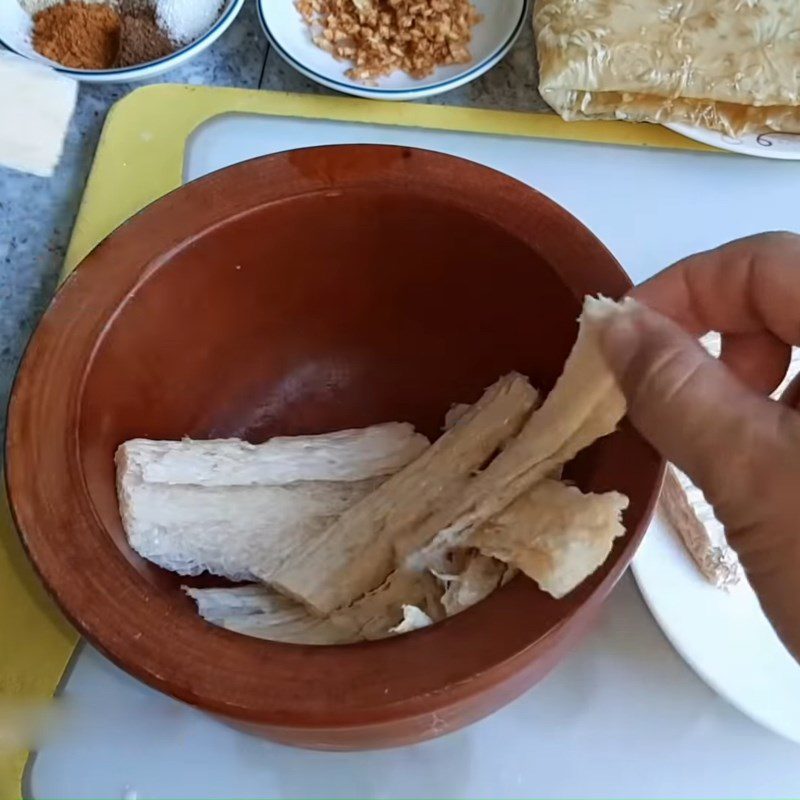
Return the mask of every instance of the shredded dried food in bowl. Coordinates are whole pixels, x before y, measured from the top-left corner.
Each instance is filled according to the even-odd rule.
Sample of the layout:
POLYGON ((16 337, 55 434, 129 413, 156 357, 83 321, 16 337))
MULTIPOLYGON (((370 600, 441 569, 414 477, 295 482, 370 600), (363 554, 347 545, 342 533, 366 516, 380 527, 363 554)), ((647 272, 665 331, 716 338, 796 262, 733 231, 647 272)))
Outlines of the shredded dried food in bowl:
POLYGON ((338 59, 350 61, 353 65, 346 74, 352 79, 370 81, 400 69, 415 78, 425 78, 439 66, 467 63, 471 60, 469 48, 473 27, 483 19, 469 0, 298 0, 296 6, 311 29, 314 42, 338 59))
POLYGON ((447 416, 444 434, 432 444, 409 423, 388 423, 312 436, 275 437, 258 446, 236 439, 161 441, 134 439, 121 444, 116 454, 120 514, 130 546, 142 556, 178 573, 194 575, 206 571, 234 580, 258 580, 261 586, 203 589, 184 587, 208 622, 251 636, 304 644, 339 644, 407 632, 458 613, 483 599, 521 570, 556 599, 566 596, 606 561, 615 539, 626 532, 621 520, 629 498, 615 491, 588 495, 558 479, 562 466, 592 442, 613 432, 625 411, 625 401, 599 351, 597 321, 627 308, 606 299, 586 298, 577 341, 552 392, 540 405, 540 394, 520 373, 509 373, 490 386, 473 406, 457 406, 447 416))

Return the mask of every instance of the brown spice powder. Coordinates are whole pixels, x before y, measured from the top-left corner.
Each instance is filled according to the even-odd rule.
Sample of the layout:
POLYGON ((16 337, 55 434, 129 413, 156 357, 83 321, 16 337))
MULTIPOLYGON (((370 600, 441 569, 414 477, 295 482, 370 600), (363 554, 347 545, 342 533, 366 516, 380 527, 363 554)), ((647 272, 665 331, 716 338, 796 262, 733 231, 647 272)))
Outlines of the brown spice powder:
POLYGON ((141 64, 160 58, 174 52, 175 46, 156 24, 153 8, 132 9, 126 14, 124 5, 121 21, 121 27, 119 51, 116 62, 116 66, 123 67, 141 64))
POLYGON ((120 27, 120 18, 116 11, 109 6, 97 3, 91 4, 67 0, 62 4, 52 6, 36 14, 34 18, 33 45, 37 52, 58 63, 75 69, 103 69, 111 67, 114 63, 119 49, 120 27))

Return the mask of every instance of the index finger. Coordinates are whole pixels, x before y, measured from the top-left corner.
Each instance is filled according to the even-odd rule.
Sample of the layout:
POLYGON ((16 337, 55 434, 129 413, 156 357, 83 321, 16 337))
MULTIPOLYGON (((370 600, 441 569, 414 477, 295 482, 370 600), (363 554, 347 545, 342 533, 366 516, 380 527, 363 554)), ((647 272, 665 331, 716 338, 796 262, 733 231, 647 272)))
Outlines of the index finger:
POLYGON ((723 334, 751 334, 766 331, 787 345, 800 344, 800 236, 789 233, 768 233, 741 239, 680 261, 633 290, 632 296, 696 335, 717 331, 723 334))
POLYGON ((668 317, 696 336, 715 330, 722 334, 721 360, 745 383, 758 392, 769 394, 780 384, 787 370, 791 351, 790 345, 800 341, 800 237, 792 234, 770 233, 739 240, 713 250, 684 259, 634 290, 633 296, 668 317))

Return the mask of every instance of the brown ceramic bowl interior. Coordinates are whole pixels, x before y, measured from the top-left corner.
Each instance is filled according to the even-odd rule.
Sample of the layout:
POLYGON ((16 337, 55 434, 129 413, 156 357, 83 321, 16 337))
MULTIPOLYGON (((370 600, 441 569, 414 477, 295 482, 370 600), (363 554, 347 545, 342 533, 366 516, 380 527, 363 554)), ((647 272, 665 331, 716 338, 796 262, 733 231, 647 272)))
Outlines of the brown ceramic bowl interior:
POLYGON ((272 738, 309 747, 375 747, 421 740, 475 720, 516 696, 547 672, 574 641, 628 563, 650 517, 662 466, 656 454, 628 427, 585 451, 568 472, 583 490, 621 490, 632 500, 625 517, 628 531, 602 569, 566 598, 557 602, 521 577, 470 610, 429 629, 389 640, 342 647, 299 647, 247 638, 206 624, 179 588, 183 580, 144 562, 127 547, 115 500, 113 452, 127 438, 242 437, 257 443, 275 434, 316 433, 392 420, 408 420, 435 437, 451 403, 474 401, 500 374, 519 369, 545 390, 552 386, 574 341, 581 297, 587 293, 623 294, 631 283, 612 257, 580 223, 544 196, 492 170, 445 155, 393 147, 345 146, 310 149, 275 155, 231 167, 181 188, 135 216, 96 248, 61 289, 31 341, 13 392, 7 440, 8 483, 13 510, 27 550, 48 588, 81 632, 128 672, 163 691, 272 738))

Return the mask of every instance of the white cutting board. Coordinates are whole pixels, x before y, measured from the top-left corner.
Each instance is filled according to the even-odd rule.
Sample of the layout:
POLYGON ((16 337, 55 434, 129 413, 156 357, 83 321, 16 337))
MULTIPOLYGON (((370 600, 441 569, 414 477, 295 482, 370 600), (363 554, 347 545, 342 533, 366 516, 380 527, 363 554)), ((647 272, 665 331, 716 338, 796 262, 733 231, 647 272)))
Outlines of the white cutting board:
MULTIPOLYGON (((80 709, 79 727, 66 739, 51 743, 34 759, 28 793, 35 797, 127 798, 186 797, 363 797, 367 798, 432 797, 790 797, 800 796, 800 747, 762 729, 709 690, 672 650, 646 609, 629 574, 612 595, 594 632, 552 675, 515 703, 471 728, 427 744, 391 751, 361 754, 315 753, 289 749, 240 734, 135 682, 87 646, 78 656, 63 693, 80 709)), ((742 235, 770 229, 800 230, 800 164, 770 162, 729 155, 667 151, 229 114, 211 121, 194 133, 187 150, 186 180, 248 158, 295 147, 344 142, 394 143, 443 151, 487 164, 531 184, 569 209, 603 240, 637 283, 679 257, 742 235)))

